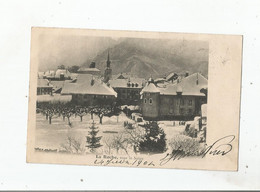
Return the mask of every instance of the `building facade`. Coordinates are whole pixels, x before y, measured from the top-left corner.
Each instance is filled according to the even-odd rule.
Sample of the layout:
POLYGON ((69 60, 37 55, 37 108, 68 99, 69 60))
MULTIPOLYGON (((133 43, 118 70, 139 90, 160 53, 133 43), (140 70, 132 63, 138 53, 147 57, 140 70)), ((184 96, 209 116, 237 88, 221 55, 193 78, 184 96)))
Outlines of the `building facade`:
POLYGON ((113 89, 113 88, 108 86, 99 78, 89 74, 79 74, 76 81, 69 82, 65 83, 62 89, 61 94, 64 95, 69 95, 73 96, 71 102, 77 105, 91 106, 102 105, 113 105, 115 102, 117 95, 117 94, 113 89))
POLYGON ((145 79, 132 77, 127 78, 129 79, 120 79, 122 78, 117 79, 109 80, 109 84, 117 93, 117 105, 139 105, 140 103, 140 93, 144 85, 145 81, 145 79))
POLYGON ((45 79, 38 79, 37 82, 37 95, 52 95, 53 91, 52 93, 53 89, 53 85, 50 84, 49 80, 45 79))
POLYGON ((201 115, 201 105, 207 103, 207 96, 200 91, 206 87, 207 87, 207 79, 198 73, 193 74, 184 78, 179 82, 172 84, 170 84, 166 87, 161 88, 156 86, 152 80, 150 80, 141 92, 142 98, 142 102, 141 106, 143 117, 146 119, 182 119, 186 120, 191 119, 197 116, 201 115))

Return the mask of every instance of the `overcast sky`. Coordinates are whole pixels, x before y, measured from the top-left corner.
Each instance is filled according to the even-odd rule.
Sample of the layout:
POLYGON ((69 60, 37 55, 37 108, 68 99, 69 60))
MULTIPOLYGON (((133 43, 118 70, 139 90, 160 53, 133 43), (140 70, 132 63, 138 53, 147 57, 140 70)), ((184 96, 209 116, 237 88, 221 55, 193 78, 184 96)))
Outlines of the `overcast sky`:
POLYGON ((120 39, 113 39, 109 37, 98 37, 76 36, 65 36, 41 35, 39 41, 39 71, 45 71, 51 69, 56 69, 60 65, 70 66, 75 65, 81 65, 87 60, 94 58, 99 52, 111 47, 120 42, 120 39))

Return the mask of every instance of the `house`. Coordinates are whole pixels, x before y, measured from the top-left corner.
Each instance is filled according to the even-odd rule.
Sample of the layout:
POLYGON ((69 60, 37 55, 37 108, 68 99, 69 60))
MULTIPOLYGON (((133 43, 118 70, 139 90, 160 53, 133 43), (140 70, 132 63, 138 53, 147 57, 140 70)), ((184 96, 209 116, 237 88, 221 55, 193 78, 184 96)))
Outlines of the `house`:
POLYGON ((61 92, 61 95, 72 95, 72 103, 76 104, 89 106, 98 105, 110 105, 114 103, 116 99, 117 95, 113 88, 107 85, 99 78, 89 74, 79 74, 76 81, 69 82, 65 82, 61 92))
POLYGON ((108 84, 117 92, 117 104, 120 105, 136 105, 140 103, 140 93, 145 84, 145 79, 141 78, 129 77, 128 79, 124 79, 118 78, 120 79, 115 79, 109 80, 108 84))
POLYGON ((49 70, 45 72, 43 76, 44 79, 54 79, 55 77, 55 71, 53 70, 49 70))
POLYGON ((65 69, 58 69, 55 74, 55 79, 58 80, 66 80, 71 79, 71 75, 69 71, 65 69))
POLYGON ((158 87, 151 78, 149 80, 145 87, 141 90, 142 103, 141 105, 143 117, 147 119, 192 119, 196 116, 201 116, 201 105, 207 102, 207 98, 205 94, 201 90, 207 87, 208 80, 199 73, 195 73, 191 75, 183 78, 175 83, 168 84, 166 87, 158 87))
POLYGON ((53 86, 54 85, 50 84, 49 80, 45 79, 37 79, 37 95, 52 95, 53 86))
POLYGON ((168 74, 165 79, 167 80, 165 81, 172 81, 172 82, 178 78, 178 75, 176 73, 172 72, 173 73, 168 74))
MULTIPOLYGON (((43 79, 47 79, 51 81, 51 80, 62 81, 71 79, 71 75, 69 71, 65 69, 59 69, 55 71, 54 70, 50 70, 46 71, 43 75, 43 79)), ((42 77, 38 75, 38 78, 40 78, 42 77)))

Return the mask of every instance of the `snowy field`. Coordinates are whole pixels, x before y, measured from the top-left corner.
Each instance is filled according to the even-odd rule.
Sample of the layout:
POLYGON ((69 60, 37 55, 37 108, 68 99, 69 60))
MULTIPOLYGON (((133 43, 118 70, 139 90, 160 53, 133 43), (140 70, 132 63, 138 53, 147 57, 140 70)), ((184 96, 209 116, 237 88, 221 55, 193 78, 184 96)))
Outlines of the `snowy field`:
MULTIPOLYGON (((71 137, 79 141, 84 147, 86 144, 86 137, 92 122, 91 117, 89 114, 83 117, 83 121, 81 122, 79 117, 72 116, 70 119, 72 125, 69 127, 67 117, 64 122, 62 117, 57 117, 52 119, 52 124, 49 124, 48 120, 46 120, 44 115, 40 114, 37 114, 36 121, 36 129, 35 148, 50 149, 60 149, 62 144, 66 143, 66 138, 71 137)), ((103 116, 103 123, 100 125, 98 116, 94 116, 94 120, 95 124, 99 129, 98 136, 102 136, 101 145, 104 139, 105 138, 112 137, 117 134, 123 133, 126 129, 124 127, 124 121, 128 121, 130 123, 136 123, 129 118, 123 113, 118 116, 107 117, 103 116)), ((166 134, 166 139, 169 140, 175 135, 179 134, 180 132, 184 131, 184 125, 179 126, 178 123, 171 121, 158 121, 159 126, 163 129, 166 134)))

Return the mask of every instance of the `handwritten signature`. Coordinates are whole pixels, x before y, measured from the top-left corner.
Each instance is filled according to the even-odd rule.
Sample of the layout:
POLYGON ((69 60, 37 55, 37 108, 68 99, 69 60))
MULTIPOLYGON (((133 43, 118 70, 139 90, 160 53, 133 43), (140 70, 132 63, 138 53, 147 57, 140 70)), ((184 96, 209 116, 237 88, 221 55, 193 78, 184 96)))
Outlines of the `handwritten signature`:
POLYGON ((233 135, 228 135, 215 141, 212 145, 208 146, 205 147, 202 151, 198 152, 185 152, 179 148, 180 149, 175 150, 171 153, 167 153, 166 156, 161 159, 160 160, 160 164, 161 166, 166 164, 170 161, 180 160, 181 159, 188 156, 199 156, 202 158, 203 158, 207 155, 214 155, 212 156, 219 155, 224 156, 228 154, 232 149, 233 148, 231 143, 235 138, 235 136, 233 135))

